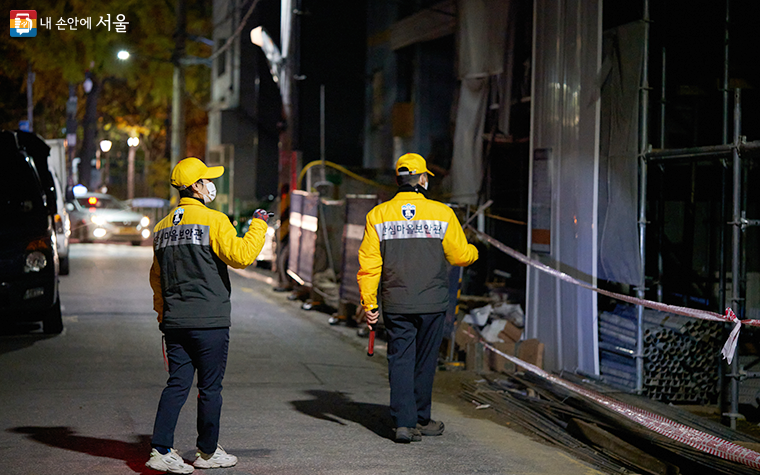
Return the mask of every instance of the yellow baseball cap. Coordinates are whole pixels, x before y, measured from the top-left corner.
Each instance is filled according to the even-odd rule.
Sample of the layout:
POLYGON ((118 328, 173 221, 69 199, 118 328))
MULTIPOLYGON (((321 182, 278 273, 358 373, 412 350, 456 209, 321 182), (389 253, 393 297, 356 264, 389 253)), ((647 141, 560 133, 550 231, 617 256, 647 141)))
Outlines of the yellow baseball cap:
POLYGON ((396 167, 396 173, 398 176, 409 175, 415 175, 425 173, 434 176, 434 174, 427 169, 425 160, 421 155, 413 153, 408 153, 403 155, 397 160, 396 167), (404 170, 400 171, 401 168, 407 168, 404 170))
POLYGON ((224 166, 219 166, 209 167, 203 162, 197 158, 193 157, 188 157, 177 163, 172 172, 171 177, 171 185, 180 189, 184 189, 201 179, 212 179, 220 177, 224 172, 224 166))

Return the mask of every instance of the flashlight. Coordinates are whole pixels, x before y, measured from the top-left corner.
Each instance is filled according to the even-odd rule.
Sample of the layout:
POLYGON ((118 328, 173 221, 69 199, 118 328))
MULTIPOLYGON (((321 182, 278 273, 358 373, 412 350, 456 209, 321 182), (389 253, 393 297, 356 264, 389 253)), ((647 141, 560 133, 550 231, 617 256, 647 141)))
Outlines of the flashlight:
POLYGON ((369 340, 367 354, 369 356, 373 356, 374 352, 374 350, 375 330, 371 328, 369 335, 369 340))

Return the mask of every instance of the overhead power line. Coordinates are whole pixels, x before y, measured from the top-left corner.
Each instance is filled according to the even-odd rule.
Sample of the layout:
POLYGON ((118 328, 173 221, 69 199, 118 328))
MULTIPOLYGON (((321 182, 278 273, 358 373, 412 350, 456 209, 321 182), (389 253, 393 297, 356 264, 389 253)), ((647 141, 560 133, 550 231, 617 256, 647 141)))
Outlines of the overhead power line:
POLYGON ((233 42, 242 32, 243 28, 244 28, 249 17, 250 17, 260 0, 254 0, 248 10, 244 16, 241 20, 239 25, 235 32, 227 39, 223 46, 206 59, 208 61, 212 61, 231 47, 233 42))

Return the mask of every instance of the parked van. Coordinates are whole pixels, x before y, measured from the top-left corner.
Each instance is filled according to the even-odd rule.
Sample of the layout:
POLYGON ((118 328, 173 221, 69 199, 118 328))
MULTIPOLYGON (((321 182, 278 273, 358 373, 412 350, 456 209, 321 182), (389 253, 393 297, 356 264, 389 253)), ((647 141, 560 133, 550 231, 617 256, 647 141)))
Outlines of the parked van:
MULTIPOLYGON (((21 322, 41 322, 45 333, 57 334, 63 330, 61 310, 58 288, 58 255, 54 219, 37 164, 19 143, 17 132, 0 130, 0 162, 7 177, 0 191, 0 325, 7 326, 21 322)), ((26 137, 26 141, 35 142, 32 138, 26 137)))
POLYGON ((51 148, 46 141, 34 133, 22 131, 15 131, 18 145, 25 153, 34 159, 46 196, 48 209, 53 219, 57 237, 57 246, 59 258, 59 275, 69 275, 69 239, 71 232, 71 227, 69 215, 65 205, 65 192, 59 180, 57 169, 61 165, 57 163, 60 159, 51 157, 51 148))

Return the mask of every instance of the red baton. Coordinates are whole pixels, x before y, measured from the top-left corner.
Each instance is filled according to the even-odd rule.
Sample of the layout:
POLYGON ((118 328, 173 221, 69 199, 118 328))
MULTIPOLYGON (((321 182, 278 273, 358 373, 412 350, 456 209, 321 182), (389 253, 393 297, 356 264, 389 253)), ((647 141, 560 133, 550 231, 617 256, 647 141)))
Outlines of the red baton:
POLYGON ((371 328, 369 335, 369 340, 367 354, 369 356, 373 356, 374 352, 374 350, 375 330, 371 328))

